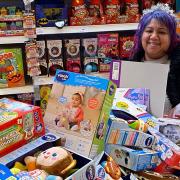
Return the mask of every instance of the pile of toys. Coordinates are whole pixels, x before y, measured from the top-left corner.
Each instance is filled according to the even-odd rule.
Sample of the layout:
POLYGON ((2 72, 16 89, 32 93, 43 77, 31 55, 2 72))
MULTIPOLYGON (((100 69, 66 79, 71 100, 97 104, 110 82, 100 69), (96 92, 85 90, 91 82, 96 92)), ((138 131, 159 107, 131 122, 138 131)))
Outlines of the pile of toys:
POLYGON ((71 179, 75 178, 81 180, 90 179, 103 180, 112 179, 117 180, 128 179, 138 179, 145 178, 149 180, 154 179, 178 179, 180 164, 180 148, 179 146, 180 138, 179 134, 180 130, 179 120, 160 118, 159 119, 150 114, 145 110, 148 100, 146 89, 129 89, 128 94, 123 92, 125 90, 116 89, 116 85, 106 79, 93 76, 58 70, 55 76, 47 104, 45 115, 43 120, 40 108, 6 98, 0 99, 0 113, 2 124, 0 127, 1 132, 0 139, 1 158, 0 159, 0 179, 7 177, 21 178, 28 177, 34 179, 39 178, 48 180, 57 179, 71 179), (135 92, 143 95, 132 99, 135 92), (47 129, 45 135, 45 128, 47 129))

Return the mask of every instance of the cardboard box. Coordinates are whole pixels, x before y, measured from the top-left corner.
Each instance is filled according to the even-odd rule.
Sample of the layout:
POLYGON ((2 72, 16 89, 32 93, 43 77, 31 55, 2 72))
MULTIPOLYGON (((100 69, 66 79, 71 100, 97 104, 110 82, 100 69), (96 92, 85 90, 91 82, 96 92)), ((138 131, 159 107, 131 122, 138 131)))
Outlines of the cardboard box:
POLYGON ((111 67, 110 75, 110 79, 118 85, 118 87, 123 88, 146 88, 150 90, 150 106, 149 113, 157 117, 163 117, 164 113, 167 113, 170 108, 166 102, 166 91, 167 77, 169 69, 169 64, 165 64, 137 62, 124 61, 116 60, 112 60, 111 67))
POLYGON ((106 130, 106 126, 114 96, 116 87, 112 82, 106 79, 101 78, 93 76, 80 74, 66 71, 58 70, 55 76, 51 92, 44 118, 46 127, 50 130, 49 131, 57 133, 60 137, 64 138, 65 143, 65 147, 72 150, 85 156, 94 157, 103 150, 104 146, 104 141, 103 141, 106 130), (74 102, 75 100, 78 101, 78 107, 74 102))
POLYGON ((142 170, 155 168, 160 160, 158 156, 161 153, 152 150, 146 149, 132 149, 127 147, 114 144, 106 144, 105 151, 108 155, 109 155, 114 159, 116 163, 122 166, 132 170, 135 171, 140 171, 142 170))
POLYGON ((115 118, 113 117, 119 118, 126 119, 126 120, 139 119, 143 121, 153 128, 157 128, 158 130, 158 122, 157 118, 156 118, 140 107, 129 100, 125 98, 120 95, 118 95, 118 90, 115 94, 115 96, 112 107, 110 115, 111 118, 115 118))
POLYGON ((134 130, 128 127, 128 124, 124 122, 116 120, 113 120, 109 119, 108 124, 107 135, 106 140, 106 144, 116 144, 126 146, 130 146, 144 148, 150 148, 154 145, 155 141, 155 140, 154 136, 151 135, 143 132, 134 130))
MULTIPOLYGON (((27 156, 31 156, 35 154, 35 153, 39 151, 43 151, 51 147, 55 146, 60 145, 61 140, 59 136, 55 134, 51 133, 48 133, 41 137, 19 148, 11 153, 7 155, 2 157, 0 160, 0 169, 4 170, 5 173, 4 174, 6 173, 10 175, 7 168, 1 168, 4 166, 11 168, 13 167, 15 162, 19 162, 24 163, 24 158, 27 156)), ((65 180, 69 180, 73 179, 84 180, 88 179, 89 176, 93 177, 91 178, 95 177, 95 161, 93 161, 90 159, 76 153, 72 151, 70 151, 72 154, 73 158, 77 160, 77 163, 75 168, 79 169, 71 175, 69 177, 65 178, 65 180)), ((1 178, 1 171, 0 173, 0 180, 1 178)))
POLYGON ((0 157, 12 151, 38 137, 44 134, 45 133, 45 129, 41 111, 39 107, 28 104, 27 104, 10 99, 6 98, 2 98, 1 100, 0 98, 0 157))

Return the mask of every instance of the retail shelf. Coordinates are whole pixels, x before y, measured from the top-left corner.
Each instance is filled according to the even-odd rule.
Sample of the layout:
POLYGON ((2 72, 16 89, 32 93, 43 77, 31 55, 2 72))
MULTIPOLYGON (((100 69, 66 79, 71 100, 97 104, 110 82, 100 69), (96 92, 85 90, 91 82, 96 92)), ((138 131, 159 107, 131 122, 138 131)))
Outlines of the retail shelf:
POLYGON ((13 36, 9 37, 0 37, 0 44, 9 44, 24 43, 25 41, 29 41, 27 40, 29 39, 23 36, 13 36))
POLYGON ((138 23, 127 23, 123 24, 112 24, 100 25, 96 25, 78 26, 66 26, 61 29, 59 29, 55 27, 41 27, 36 29, 37 35, 55 34, 62 34, 79 33, 83 33, 100 32, 116 31, 131 30, 136 30, 138 25, 138 23))
POLYGON ((14 94, 29 93, 34 92, 34 89, 32 85, 27 85, 25 86, 19 87, 5 88, 0 89, 0 95, 7 95, 14 94))

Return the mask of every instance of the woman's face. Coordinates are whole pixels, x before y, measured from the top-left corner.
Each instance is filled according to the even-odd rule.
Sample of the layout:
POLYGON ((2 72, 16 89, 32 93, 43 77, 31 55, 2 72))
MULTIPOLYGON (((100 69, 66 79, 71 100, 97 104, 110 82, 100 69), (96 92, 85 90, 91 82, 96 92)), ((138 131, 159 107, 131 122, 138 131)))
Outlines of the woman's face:
POLYGON ((142 40, 141 38, 143 49, 144 47, 145 54, 145 58, 146 60, 151 59, 158 59, 166 55, 168 49, 170 45, 170 34, 168 28, 164 25, 158 22, 157 20, 153 19, 151 21, 146 27, 142 35, 142 40))

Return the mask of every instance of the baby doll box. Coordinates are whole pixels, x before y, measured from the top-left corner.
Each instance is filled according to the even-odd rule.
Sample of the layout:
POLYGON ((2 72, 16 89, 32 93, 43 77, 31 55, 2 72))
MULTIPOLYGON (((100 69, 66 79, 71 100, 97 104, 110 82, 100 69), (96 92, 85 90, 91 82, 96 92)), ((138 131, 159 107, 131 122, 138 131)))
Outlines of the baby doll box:
POLYGON ((0 100, 0 157, 12 151, 38 137, 43 135, 45 132, 44 123, 42 117, 41 111, 39 107, 24 103, 7 98, 3 98, 1 99, 0 100))
MULTIPOLYGON (((48 133, 43 136, 38 138, 8 154, 4 156, 0 159, 0 166, 1 164, 9 168, 12 168, 14 166, 15 162, 20 162, 24 164, 24 158, 27 156, 32 156, 39 152, 43 151, 47 149, 55 146, 59 146, 63 141, 57 134, 49 133, 48 133)), ((65 179, 66 180, 74 179, 83 180, 90 179, 87 177, 95 177, 95 160, 93 161, 90 159, 76 153, 72 151, 69 151, 72 153, 73 159, 75 159, 77 162, 75 169, 78 169, 74 173, 65 179)))
POLYGON ((103 150, 104 146, 104 138, 106 130, 106 126, 114 96, 116 88, 115 84, 108 80, 108 79, 82 74, 60 70, 57 69, 53 84, 44 118, 47 129, 51 132, 53 132, 64 138, 64 145, 65 147, 83 155, 89 157, 93 158, 103 150), (77 104, 75 105, 74 99, 77 99, 77 104))

